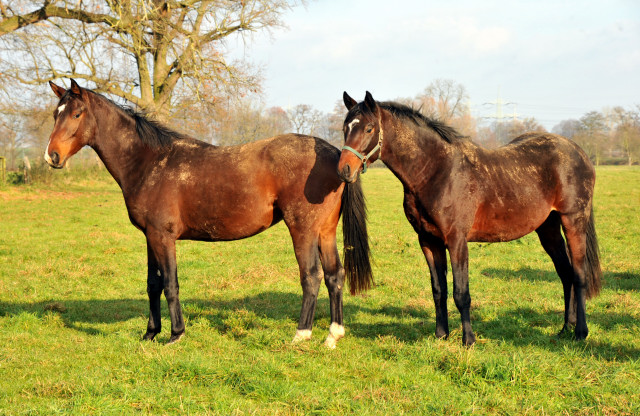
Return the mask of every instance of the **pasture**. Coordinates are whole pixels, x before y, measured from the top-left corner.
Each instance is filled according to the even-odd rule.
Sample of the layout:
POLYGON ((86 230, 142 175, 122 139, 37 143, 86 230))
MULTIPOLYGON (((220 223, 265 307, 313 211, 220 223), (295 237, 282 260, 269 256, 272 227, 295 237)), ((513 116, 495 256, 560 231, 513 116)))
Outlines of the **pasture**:
POLYGON ((177 250, 181 300, 187 327, 185 337, 178 344, 164 345, 170 335, 166 303, 163 296, 163 331, 154 342, 142 342, 149 312, 146 290, 146 248, 144 235, 130 224, 119 187, 104 171, 94 171, 83 178, 62 171, 54 184, 0 189, 0 414, 231 414, 236 415, 359 414, 542 414, 627 415, 640 414, 640 183, 639 167, 598 167, 594 209, 604 275, 602 295, 587 302, 588 339, 578 343, 555 335, 563 325, 562 285, 535 234, 507 244, 470 244, 471 319, 479 341, 471 349, 461 346, 460 316, 451 298, 451 277, 449 273, 449 314, 452 333, 448 341, 434 338, 435 322, 428 271, 414 233, 403 215, 401 185, 387 169, 371 169, 363 178, 367 198, 376 287, 361 297, 344 296, 345 336, 332 351, 322 345, 330 325, 327 290, 321 287, 312 341, 291 345, 302 301, 298 270, 287 228, 282 224, 247 240, 217 243, 179 242, 177 250))

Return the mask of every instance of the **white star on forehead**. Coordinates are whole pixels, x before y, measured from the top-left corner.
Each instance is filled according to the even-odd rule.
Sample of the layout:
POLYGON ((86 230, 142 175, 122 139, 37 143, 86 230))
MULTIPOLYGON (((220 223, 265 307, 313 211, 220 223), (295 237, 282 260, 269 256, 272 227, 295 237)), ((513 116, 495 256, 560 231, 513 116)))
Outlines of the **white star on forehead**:
POLYGON ((59 106, 57 110, 58 111, 58 115, 59 114, 63 111, 66 106, 66 104, 62 104, 64 105, 59 106))
POLYGON ((357 119, 353 119, 348 125, 349 131, 353 128, 352 127, 360 122, 360 120, 356 118, 357 119))

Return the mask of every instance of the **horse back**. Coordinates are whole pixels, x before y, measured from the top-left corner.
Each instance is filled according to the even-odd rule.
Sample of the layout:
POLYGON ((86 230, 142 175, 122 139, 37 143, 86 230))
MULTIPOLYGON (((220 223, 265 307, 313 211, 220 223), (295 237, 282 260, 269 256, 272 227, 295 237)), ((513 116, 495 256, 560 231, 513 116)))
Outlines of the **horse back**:
POLYGON ((321 227, 326 219, 331 216, 331 221, 337 222, 340 211, 341 198, 344 185, 337 174, 337 166, 340 156, 340 151, 334 146, 319 138, 296 134, 289 134, 270 138, 261 155, 267 162, 266 167, 269 171, 270 185, 277 195, 275 205, 282 213, 285 221, 289 227, 321 227))
POLYGON ((485 153, 476 169, 476 176, 478 192, 477 206, 472 227, 470 231, 470 240, 479 241, 507 241, 521 237, 538 228, 546 219, 551 211, 563 213, 583 212, 590 207, 595 177, 594 169, 585 153, 573 142, 563 137, 547 133, 528 133, 517 138, 507 145, 494 151, 485 153))
POLYGON ((493 150, 483 149, 470 142, 460 142, 451 154, 447 168, 420 186, 415 195, 405 195, 405 210, 408 217, 414 217, 415 225, 446 241, 448 232, 464 233, 468 241, 481 241, 492 242, 507 241, 522 237, 536 229, 545 221, 551 211, 568 212, 581 212, 590 207, 595 175, 593 167, 584 152, 574 143, 563 137, 546 133, 530 133, 521 136, 503 147, 493 150))
POLYGON ((329 196, 334 205, 340 183, 335 170, 339 156, 337 149, 320 139, 298 135, 283 135, 239 146, 217 147, 194 140, 185 140, 174 143, 171 151, 160 155, 149 168, 147 176, 134 195, 125 198, 132 223, 143 229, 149 226, 164 228, 180 239, 190 239, 211 241, 240 239, 257 234, 288 216, 305 217, 301 212, 316 204, 322 205, 329 196))

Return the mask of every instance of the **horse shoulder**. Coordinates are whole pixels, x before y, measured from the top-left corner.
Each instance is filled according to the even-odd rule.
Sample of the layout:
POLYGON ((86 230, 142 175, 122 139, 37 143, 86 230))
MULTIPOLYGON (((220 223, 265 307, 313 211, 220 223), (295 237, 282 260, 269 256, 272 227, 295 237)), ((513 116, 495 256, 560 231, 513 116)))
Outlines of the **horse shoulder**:
POLYGON ((406 218, 413 228, 415 232, 419 234, 423 231, 442 239, 443 235, 435 220, 433 218, 429 212, 429 208, 424 205, 420 197, 405 187, 405 194, 403 204, 406 218))

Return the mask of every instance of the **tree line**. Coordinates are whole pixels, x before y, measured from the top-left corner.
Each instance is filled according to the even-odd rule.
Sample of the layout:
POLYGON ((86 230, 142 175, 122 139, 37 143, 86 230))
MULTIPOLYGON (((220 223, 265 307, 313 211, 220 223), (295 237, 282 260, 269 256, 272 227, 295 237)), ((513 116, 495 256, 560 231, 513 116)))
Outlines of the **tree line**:
MULTIPOLYGON (((263 34, 283 26, 283 14, 305 1, 271 0, 248 0, 221 2, 214 0, 98 0, 89 2, 81 0, 0 0, 0 156, 6 156, 8 169, 16 169, 23 155, 40 155, 51 130, 53 99, 45 82, 52 80, 64 83, 67 78, 75 78, 84 86, 104 94, 120 104, 134 106, 161 121, 202 140, 220 145, 240 144, 283 133, 292 132, 319 136, 339 147, 342 142, 342 124, 346 110, 339 99, 332 111, 325 113, 306 103, 287 108, 268 107, 259 100, 262 84, 261 71, 245 61, 231 60, 229 50, 231 43, 250 41, 252 34, 263 34)), ((502 145, 523 132, 545 130, 541 124, 531 117, 486 125, 472 116, 468 106, 469 96, 464 86, 452 80, 436 79, 414 97, 399 97, 395 100, 419 109, 427 116, 442 120, 480 144, 490 148, 502 145)), ((576 140, 596 163, 638 163, 640 156, 640 106, 630 109, 618 107, 586 113, 580 120, 563 120, 551 131, 576 140)))

